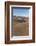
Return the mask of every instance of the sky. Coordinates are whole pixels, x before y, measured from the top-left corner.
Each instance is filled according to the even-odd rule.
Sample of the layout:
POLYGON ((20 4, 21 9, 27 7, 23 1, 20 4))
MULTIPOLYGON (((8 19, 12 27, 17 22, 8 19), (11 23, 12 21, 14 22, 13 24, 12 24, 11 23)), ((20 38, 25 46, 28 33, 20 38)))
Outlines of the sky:
POLYGON ((20 8, 22 9, 18 8, 13 8, 13 16, 29 16, 29 9, 28 9, 20 8))

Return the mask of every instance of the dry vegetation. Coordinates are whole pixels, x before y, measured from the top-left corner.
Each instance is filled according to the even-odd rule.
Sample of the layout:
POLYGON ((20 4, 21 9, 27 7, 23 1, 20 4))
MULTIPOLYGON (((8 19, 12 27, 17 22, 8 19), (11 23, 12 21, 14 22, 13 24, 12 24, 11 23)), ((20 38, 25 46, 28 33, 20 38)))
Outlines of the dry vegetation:
POLYGON ((15 16, 13 20, 14 20, 13 27, 14 27, 14 31, 13 35, 16 36, 25 36, 29 35, 29 23, 28 22, 29 18, 27 17, 17 17, 15 16), (21 20, 17 18, 23 18, 21 20))

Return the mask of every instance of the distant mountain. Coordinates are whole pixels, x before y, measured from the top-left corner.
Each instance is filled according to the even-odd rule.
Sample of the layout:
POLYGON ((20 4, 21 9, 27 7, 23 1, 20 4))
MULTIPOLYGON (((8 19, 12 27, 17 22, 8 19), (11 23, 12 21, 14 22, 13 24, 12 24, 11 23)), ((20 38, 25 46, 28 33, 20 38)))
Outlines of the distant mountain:
POLYGON ((21 22, 27 22, 29 19, 29 17, 25 17, 17 16, 13 16, 13 20, 21 22))

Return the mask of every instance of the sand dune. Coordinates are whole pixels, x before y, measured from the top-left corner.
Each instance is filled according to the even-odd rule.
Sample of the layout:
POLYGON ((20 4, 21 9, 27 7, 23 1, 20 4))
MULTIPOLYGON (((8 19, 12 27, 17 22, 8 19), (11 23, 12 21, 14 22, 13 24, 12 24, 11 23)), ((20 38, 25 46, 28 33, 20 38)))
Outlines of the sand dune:
POLYGON ((14 31, 13 35, 16 36, 25 36, 29 35, 29 21, 28 23, 29 18, 27 17, 28 18, 24 17, 23 18, 21 21, 21 22, 16 19, 19 17, 14 17, 14 24, 13 22, 14 31), (23 21, 22 22, 22 20, 23 20, 23 21), (25 20, 25 21, 24 22, 24 20, 25 20))

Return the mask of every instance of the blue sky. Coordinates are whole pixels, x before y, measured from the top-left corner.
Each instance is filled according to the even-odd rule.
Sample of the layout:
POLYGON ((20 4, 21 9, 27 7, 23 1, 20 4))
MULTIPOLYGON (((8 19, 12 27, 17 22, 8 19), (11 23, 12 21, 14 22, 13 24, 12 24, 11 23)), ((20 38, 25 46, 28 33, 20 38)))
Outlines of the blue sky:
POLYGON ((17 8, 13 8, 13 16, 28 16, 29 14, 29 9, 23 9, 17 8))

